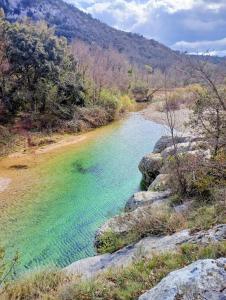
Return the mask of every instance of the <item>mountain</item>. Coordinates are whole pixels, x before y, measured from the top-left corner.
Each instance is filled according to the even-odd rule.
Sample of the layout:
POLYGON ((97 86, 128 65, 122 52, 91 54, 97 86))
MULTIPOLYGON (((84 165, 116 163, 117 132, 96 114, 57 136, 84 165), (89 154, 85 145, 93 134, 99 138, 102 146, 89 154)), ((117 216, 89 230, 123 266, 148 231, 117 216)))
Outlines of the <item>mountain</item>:
POLYGON ((107 48, 111 47, 116 49, 121 53, 125 54, 129 59, 131 63, 143 64, 150 64, 154 67, 160 67, 169 66, 177 60, 178 53, 152 39, 151 40, 147 39, 140 35, 126 32, 115 29, 107 25, 92 17, 92 16, 81 11, 75 7, 60 0, 0 0, 0 6, 4 9, 7 20, 14 21, 27 17, 28 17, 34 20, 45 20, 47 23, 56 28, 56 34, 64 36, 69 40, 78 39, 90 43, 94 43, 103 48, 107 48))
POLYGON ((35 21, 38 20, 45 20, 49 25, 54 26, 57 34, 61 36, 64 36, 70 41, 78 39, 88 43, 94 43, 103 48, 112 48, 116 49, 127 57, 131 63, 142 65, 150 64, 153 67, 164 69, 169 67, 178 61, 178 57, 184 56, 178 52, 174 51, 160 43, 152 39, 147 39, 140 35, 122 31, 115 29, 103 23, 73 6, 61 0, 0 0, 0 6, 4 9, 6 17, 9 21, 14 21, 22 19, 26 17, 30 18, 35 21))

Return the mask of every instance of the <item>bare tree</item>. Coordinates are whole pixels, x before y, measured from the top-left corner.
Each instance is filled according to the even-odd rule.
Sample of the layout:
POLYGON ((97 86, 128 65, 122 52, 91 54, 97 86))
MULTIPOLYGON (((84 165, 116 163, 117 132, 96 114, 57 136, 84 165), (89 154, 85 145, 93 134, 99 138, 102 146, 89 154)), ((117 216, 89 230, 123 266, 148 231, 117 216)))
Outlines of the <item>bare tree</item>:
POLYGON ((221 149, 225 147, 226 143, 226 92, 224 78, 225 74, 220 67, 209 63, 208 60, 199 60, 191 61, 190 59, 188 69, 195 81, 199 83, 201 87, 194 90, 195 100, 193 108, 193 115, 190 124, 199 132, 206 137, 213 149, 213 154, 216 156, 221 149))
POLYGON ((93 98, 94 104, 98 99, 103 89, 106 88, 111 89, 115 89, 119 90, 123 92, 128 92, 128 88, 130 84, 131 79, 128 72, 131 68, 131 67, 126 58, 114 49, 102 49, 95 45, 89 45, 81 41, 76 41, 71 48, 72 53, 75 57, 78 63, 78 69, 82 76, 83 80, 90 92, 93 98))
POLYGON ((168 129, 169 129, 173 148, 172 158, 173 156, 175 164, 175 171, 179 185, 179 190, 182 195, 185 195, 187 191, 186 184, 186 180, 184 176, 184 171, 182 167, 181 157, 180 156, 178 152, 178 148, 177 145, 178 145, 176 132, 175 128, 176 120, 175 115, 175 111, 171 108, 168 97, 167 90, 167 86, 165 83, 165 95, 164 99, 165 103, 165 111, 168 129))

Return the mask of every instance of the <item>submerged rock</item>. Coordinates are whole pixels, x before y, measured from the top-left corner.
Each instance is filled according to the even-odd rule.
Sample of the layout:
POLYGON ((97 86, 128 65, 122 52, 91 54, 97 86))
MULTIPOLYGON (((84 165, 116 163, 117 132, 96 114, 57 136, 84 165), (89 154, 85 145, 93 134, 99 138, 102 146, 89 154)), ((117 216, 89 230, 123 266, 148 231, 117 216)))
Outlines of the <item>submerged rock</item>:
POLYGON ((152 153, 145 155, 142 159, 139 165, 139 169, 142 174, 144 185, 148 188, 150 185, 160 173, 160 170, 163 165, 163 161, 162 157, 159 153, 155 154, 152 153))
POLYGON ((139 207, 150 205, 155 202, 157 201, 161 201, 162 202, 171 195, 171 191, 169 190, 168 190, 160 192, 156 191, 139 192, 134 194, 127 202, 125 207, 125 211, 129 211, 134 210, 139 207))
POLYGON ((138 298, 140 300, 175 300, 179 299, 184 300, 195 300, 199 299, 218 300, 222 300, 226 299, 226 271, 225 267, 226 263, 226 258, 222 258, 214 260, 211 259, 199 260, 184 268, 176 271, 172 272, 167 276, 156 286, 152 289, 138 298))

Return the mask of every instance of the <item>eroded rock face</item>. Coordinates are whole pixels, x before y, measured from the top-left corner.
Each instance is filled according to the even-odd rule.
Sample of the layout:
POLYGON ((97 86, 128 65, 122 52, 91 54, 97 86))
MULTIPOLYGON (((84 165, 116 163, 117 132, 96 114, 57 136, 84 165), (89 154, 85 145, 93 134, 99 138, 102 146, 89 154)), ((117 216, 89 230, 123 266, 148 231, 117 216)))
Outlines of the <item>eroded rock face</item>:
POLYGON ((134 210, 139 207, 150 205, 157 201, 159 201, 164 202, 166 198, 167 198, 171 195, 171 191, 170 190, 166 190, 161 192, 155 191, 139 192, 134 194, 127 202, 125 207, 125 211, 130 211, 134 210))
MULTIPOLYGON (((177 153, 185 153, 189 151, 198 150, 200 151, 200 154, 206 150, 206 149, 201 150, 203 149, 201 148, 205 148, 205 144, 201 141, 196 141, 198 142, 192 142, 180 143, 176 145, 177 153)), ((161 152, 161 156, 165 159, 169 156, 174 154, 175 151, 174 146, 171 146, 166 148, 161 152)))
MULTIPOLYGON (((171 136, 162 136, 157 142, 154 147, 153 153, 160 153, 165 149, 171 146, 172 146, 172 140, 171 136)), ((189 141, 189 137, 185 136, 180 136, 182 137, 176 137, 176 142, 179 143, 184 143, 189 141)))
MULTIPOLYGON (((172 141, 172 137, 170 136, 162 136, 157 142, 154 147, 153 153, 160 153, 167 148, 172 146, 173 145, 172 141)), ((201 138, 200 136, 186 135, 180 136, 182 135, 177 135, 179 136, 175 136, 175 141, 177 144, 184 143, 199 141, 201 140, 201 138)))
POLYGON ((149 187, 148 191, 166 191, 164 190, 168 189, 168 187, 170 176, 169 174, 159 174, 149 187))
POLYGON ((177 245, 181 244, 189 240, 190 236, 188 231, 184 230, 171 236, 159 237, 148 237, 143 239, 139 242, 133 245, 130 245, 112 254, 108 254, 100 255, 78 261, 63 269, 70 274, 79 274, 83 278, 89 278, 94 276, 110 268, 117 267, 124 267, 130 264, 135 260, 145 255, 151 258, 154 252, 172 251, 176 249, 177 245))
POLYGON ((221 258, 217 260, 205 259, 207 260, 199 260, 184 268, 176 271, 172 272, 167 276, 155 287, 148 292, 138 298, 140 300, 175 300, 179 299, 184 300, 196 300, 200 299, 217 300, 222 300, 226 299, 226 271, 225 267, 226 263, 226 258, 221 258))
MULTIPOLYGON (((200 244, 205 245, 211 242, 221 241, 225 239, 226 228, 226 224, 222 224, 224 225, 219 225, 210 230, 201 232, 191 235, 188 230, 184 230, 180 232, 174 234, 170 236, 158 237, 160 236, 151 236, 143 239, 134 245, 130 245, 112 254, 108 254, 100 255, 78 261, 63 269, 70 274, 78 274, 82 276, 82 278, 89 278, 94 276, 101 272, 113 267, 123 267, 128 265, 137 259, 144 255, 151 258, 154 253, 172 251, 176 250, 179 245, 186 243, 196 243, 200 244)), ((165 297, 160 300, 165 300, 165 297)))
POLYGON ((125 207, 125 212, 110 219, 101 226, 96 233, 95 237, 95 241, 94 243, 97 249, 101 245, 101 241, 103 236, 107 233, 112 233, 123 236, 129 233, 139 224, 141 220, 143 220, 151 218, 152 213, 154 209, 166 209, 166 205, 168 198, 171 194, 170 190, 162 192, 141 192, 134 194, 132 198, 129 199, 125 207))
POLYGON ((226 224, 220 224, 211 229, 207 231, 201 231, 193 235, 191 239, 190 240, 191 243, 195 243, 204 245, 207 244, 221 241, 226 240, 226 224))
POLYGON ((159 174, 160 170, 163 165, 163 161, 162 157, 159 153, 155 154, 151 153, 146 155, 142 158, 142 159, 139 165, 139 169, 142 174, 144 185, 145 183, 145 185, 147 189, 150 185, 155 179, 159 174))

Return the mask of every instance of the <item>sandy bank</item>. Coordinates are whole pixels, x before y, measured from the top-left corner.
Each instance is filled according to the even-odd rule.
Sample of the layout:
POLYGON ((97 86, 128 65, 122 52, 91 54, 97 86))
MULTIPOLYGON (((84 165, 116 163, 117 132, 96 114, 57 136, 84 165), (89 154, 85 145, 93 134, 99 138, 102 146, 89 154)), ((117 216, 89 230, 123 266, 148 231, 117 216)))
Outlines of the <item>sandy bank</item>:
MULTIPOLYGON (((156 103, 151 103, 147 108, 142 111, 141 112, 144 118, 155 122, 161 124, 166 125, 167 127, 167 123, 166 114, 165 113, 158 110, 158 104, 156 103)), ((185 126, 185 123, 189 121, 189 119, 191 112, 189 109, 185 108, 181 108, 181 109, 175 111, 174 115, 175 117, 175 128, 181 132, 186 132, 190 129, 185 126)))
POLYGON ((28 148, 23 152, 17 152, 9 155, 8 157, 11 158, 16 158, 31 154, 41 154, 51 152, 51 151, 56 150, 62 147, 73 145, 83 141, 87 138, 87 134, 82 134, 84 135, 65 137, 58 137, 59 141, 57 141, 51 144, 40 147, 36 147, 28 148))

